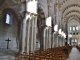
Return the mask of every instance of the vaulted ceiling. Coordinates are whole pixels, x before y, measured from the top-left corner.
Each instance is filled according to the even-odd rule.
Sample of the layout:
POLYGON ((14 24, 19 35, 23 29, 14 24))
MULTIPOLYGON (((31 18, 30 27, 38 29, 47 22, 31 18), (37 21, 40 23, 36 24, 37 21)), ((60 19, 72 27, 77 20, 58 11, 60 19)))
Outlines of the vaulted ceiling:
MULTIPOLYGON (((72 18, 73 15, 77 16, 78 18, 80 18, 80 0, 59 0, 60 3, 60 6, 61 7, 60 10, 62 11, 62 18, 66 18, 66 19, 72 18)), ((14 4, 18 4, 20 2, 20 0, 0 0, 0 8, 2 6, 2 9, 4 6, 2 6, 4 2, 7 2, 8 1, 9 3, 8 3, 5 6, 9 5, 9 3, 14 5, 14 4)), ((15 7, 13 6, 13 7, 15 7)))
MULTIPOLYGON (((78 17, 76 18, 80 19, 80 0, 59 0, 62 13, 62 17, 65 18, 66 18, 67 22, 69 20, 67 19, 74 18, 78 17), (75 15, 76 17, 74 17, 75 15)), ((63 20, 64 20, 65 19, 63 19, 63 20)))

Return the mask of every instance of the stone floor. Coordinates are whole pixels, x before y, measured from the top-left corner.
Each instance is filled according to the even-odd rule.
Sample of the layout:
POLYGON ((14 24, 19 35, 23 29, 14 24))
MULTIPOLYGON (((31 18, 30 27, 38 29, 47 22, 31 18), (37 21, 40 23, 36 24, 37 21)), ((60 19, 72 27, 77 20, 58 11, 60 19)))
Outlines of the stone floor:
POLYGON ((8 50, 1 50, 0 48, 0 60, 15 60, 15 56, 14 58, 16 52, 18 51, 8 50))
POLYGON ((73 47, 70 54, 69 53, 69 58, 66 59, 68 60, 80 60, 80 53, 76 47, 73 47))

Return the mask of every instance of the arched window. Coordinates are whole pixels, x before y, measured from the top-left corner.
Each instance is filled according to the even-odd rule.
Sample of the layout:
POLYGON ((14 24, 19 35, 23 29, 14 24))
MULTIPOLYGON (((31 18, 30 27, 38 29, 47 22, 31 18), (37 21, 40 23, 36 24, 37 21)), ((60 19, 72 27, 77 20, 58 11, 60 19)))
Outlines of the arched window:
POLYGON ((77 25, 76 30, 78 30, 78 26, 77 25))
POLYGON ((75 31, 75 27, 73 27, 73 31, 75 31))
POLYGON ((5 16, 5 23, 8 24, 12 25, 13 17, 12 13, 8 12, 10 13, 6 13, 5 16))
POLYGON ((6 24, 10 24, 10 22, 11 18, 9 14, 6 14, 6 24))
POLYGON ((71 32, 72 28, 72 27, 69 28, 71 32))
POLYGON ((5 24, 10 25, 14 24, 13 23, 13 13, 10 11, 4 11, 2 15, 3 20, 5 24))

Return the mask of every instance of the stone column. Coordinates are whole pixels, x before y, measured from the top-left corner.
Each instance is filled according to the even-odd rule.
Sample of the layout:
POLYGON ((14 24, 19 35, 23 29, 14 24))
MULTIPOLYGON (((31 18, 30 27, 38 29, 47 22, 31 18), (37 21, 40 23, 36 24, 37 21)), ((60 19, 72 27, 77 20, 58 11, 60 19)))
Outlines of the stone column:
POLYGON ((53 35, 53 39, 52 48, 54 48, 54 32, 53 35))
POLYGON ((65 39, 63 37, 63 45, 64 47, 64 43, 65 39))
POLYGON ((54 47, 56 47, 56 34, 54 34, 54 47))
POLYGON ((22 47, 21 51, 22 49, 21 53, 25 52, 25 44, 26 32, 25 34, 26 30, 26 19, 24 19, 23 22, 23 26, 22 37, 22 47))
POLYGON ((65 46, 65 39, 63 37, 63 46, 65 46))
POLYGON ((68 43, 70 46, 70 38, 68 38, 68 43))
POLYGON ((64 38, 62 38, 62 46, 64 46, 64 38))
POLYGON ((30 35, 30 29, 31 25, 31 21, 29 18, 28 27, 27 39, 27 53, 29 53, 29 49, 30 45, 29 47, 30 43, 29 45, 30 35))
POLYGON ((49 39, 48 30, 49 32, 48 28, 48 26, 46 32, 47 30, 46 34, 47 32, 47 36, 46 39, 47 37, 46 42, 46 48, 47 50, 49 45, 48 40, 49 40, 48 37, 49 39))
POLYGON ((52 31, 50 27, 50 47, 51 49, 51 44, 52 40, 51 42, 52 38, 51 40, 51 32, 52 34, 51 30, 52 31))
POLYGON ((44 30, 44 41, 43 46, 44 44, 44 51, 46 48, 46 27, 44 30))
POLYGON ((61 39, 61 48, 63 44, 62 36, 61 39))
MULTIPOLYGON (((24 51, 25 53, 25 44, 26 32, 25 34, 26 30, 26 23, 27 19, 26 21, 27 14, 26 17, 24 17, 22 25, 22 31, 20 32, 22 32, 21 45, 21 53, 20 51, 21 55, 24 51)), ((21 0, 21 11, 20 12, 22 16, 26 16, 22 13, 25 11, 25 6, 24 2, 23 4, 24 0, 21 0)))
POLYGON ((60 41, 59 43, 60 39, 59 37, 60 37, 59 35, 58 38, 58 47, 60 47, 60 41))
POLYGON ((47 28, 45 28, 46 32, 45 30, 45 49, 47 49, 47 43, 46 45, 47 41, 47 28))
MULTIPOLYGON (((57 21, 56 22, 59 26, 59 20, 60 22, 59 17, 59 11, 60 7, 59 4, 59 0, 56 0, 56 19, 57 21)), ((56 47, 58 47, 58 34, 56 34, 56 47)))
POLYGON ((60 46, 58 47, 61 47, 61 36, 59 37, 60 41, 59 39, 59 44, 60 46))
POLYGON ((61 48, 63 45, 63 37, 61 37, 61 48))
POLYGON ((57 38, 57 48, 59 44, 58 43, 58 35, 57 38))
POLYGON ((51 28, 49 26, 49 48, 51 48, 51 28))
POLYGON ((36 49, 36 40, 37 36, 36 38, 37 26, 37 16, 35 16, 34 23, 34 52, 36 49))
POLYGON ((72 42, 74 38, 73 37, 73 32, 72 35, 71 45, 73 45, 73 42, 72 42))
POLYGON ((55 34, 55 47, 57 47, 57 34, 55 34))
POLYGON ((31 47, 30 47, 32 52, 33 52, 33 48, 34 46, 33 44, 34 40, 33 42, 34 34, 33 36, 34 31, 33 33, 34 27, 34 17, 32 17, 31 22, 32 23, 31 26, 31 47))
POLYGON ((59 43, 60 41, 60 48, 61 46, 61 36, 60 39, 59 43))
POLYGON ((62 40, 60 36, 60 48, 61 46, 61 40, 62 40))
POLYGON ((62 45, 63 47, 64 40, 62 36, 62 45))

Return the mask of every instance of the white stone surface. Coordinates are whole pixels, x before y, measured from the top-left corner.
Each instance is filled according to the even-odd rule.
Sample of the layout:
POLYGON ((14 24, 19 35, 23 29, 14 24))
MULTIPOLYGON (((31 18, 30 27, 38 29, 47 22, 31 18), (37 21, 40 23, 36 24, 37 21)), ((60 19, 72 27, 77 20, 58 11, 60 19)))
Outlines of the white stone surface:
POLYGON ((70 54, 69 53, 69 58, 65 59, 68 60, 80 60, 80 53, 77 48, 73 47, 70 54))

